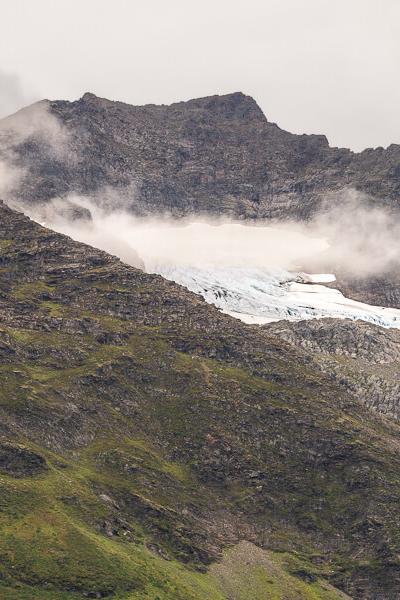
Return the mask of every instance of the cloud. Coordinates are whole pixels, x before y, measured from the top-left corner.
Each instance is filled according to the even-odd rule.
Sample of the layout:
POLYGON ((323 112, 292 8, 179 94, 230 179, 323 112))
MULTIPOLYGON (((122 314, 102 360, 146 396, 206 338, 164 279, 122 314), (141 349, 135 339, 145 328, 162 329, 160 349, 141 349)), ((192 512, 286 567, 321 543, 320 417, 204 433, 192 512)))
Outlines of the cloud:
MULTIPOLYGON (((43 100, 30 105, 0 120, 0 195, 11 204, 17 202, 18 192, 21 185, 28 180, 30 173, 30 158, 26 159, 26 155, 21 159, 18 147, 28 142, 39 147, 37 151, 46 154, 48 158, 70 163, 74 163, 77 157, 70 144, 71 138, 68 129, 51 113, 49 101, 43 100)), ((35 153, 31 148, 27 154, 35 153)))
POLYGON ((38 141, 46 146, 49 151, 55 156, 62 158, 67 151, 70 136, 68 131, 65 127, 50 110, 50 104, 48 100, 43 100, 23 108, 10 116, 0 121, 0 143, 4 149, 11 149, 31 139, 38 141))
POLYGON ((222 219, 200 219, 196 216, 179 220, 161 216, 150 218, 137 218, 126 209, 124 196, 109 188, 91 198, 73 195, 41 205, 25 207, 31 217, 55 230, 116 255, 133 266, 145 267, 150 272, 157 271, 160 265, 193 266, 202 268, 243 267, 305 271, 317 273, 344 272, 364 277, 400 267, 400 220, 398 216, 380 207, 367 196, 351 189, 330 196, 321 212, 309 223, 286 221, 273 222, 239 223, 222 219))
POLYGON ((400 268, 400 219, 398 211, 388 209, 380 204, 379 200, 353 189, 346 189, 329 197, 319 214, 317 214, 306 229, 310 234, 324 237, 330 243, 328 248, 309 262, 314 268, 323 269, 326 264, 344 273, 366 276, 383 273, 400 268))

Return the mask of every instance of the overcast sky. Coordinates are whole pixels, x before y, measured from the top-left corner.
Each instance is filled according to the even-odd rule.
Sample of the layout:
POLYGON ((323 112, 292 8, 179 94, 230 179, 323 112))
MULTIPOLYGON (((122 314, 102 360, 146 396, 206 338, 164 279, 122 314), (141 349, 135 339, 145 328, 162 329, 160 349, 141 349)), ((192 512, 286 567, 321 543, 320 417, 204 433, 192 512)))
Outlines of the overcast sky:
POLYGON ((172 102, 196 97, 240 91, 251 95, 256 99, 268 118, 288 130, 299 133, 326 133, 331 145, 346 146, 356 150, 400 142, 400 0, 67 0, 0 0, 0 114, 4 115, 35 99, 46 97, 52 99, 78 99, 86 90, 105 97, 135 104, 172 102))

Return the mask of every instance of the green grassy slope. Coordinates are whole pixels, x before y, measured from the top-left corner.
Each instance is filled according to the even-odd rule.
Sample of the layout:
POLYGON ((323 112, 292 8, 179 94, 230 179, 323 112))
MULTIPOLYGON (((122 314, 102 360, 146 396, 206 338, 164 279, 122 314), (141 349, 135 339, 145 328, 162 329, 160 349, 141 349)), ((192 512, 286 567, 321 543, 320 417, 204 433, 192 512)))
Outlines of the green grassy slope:
POLYGON ((127 267, 111 257, 46 230, 1 206, 0 284, 0 597, 53 599, 98 597, 159 599, 342 598, 337 586, 353 597, 372 598, 378 591, 389 599, 400 590, 399 563, 400 471, 398 426, 371 413, 315 366, 306 350, 298 350, 264 331, 235 322, 178 286, 127 267))
MULTIPOLYGON (((230 554, 209 573, 187 562, 187 555, 181 563, 176 547, 184 543, 184 527, 178 515, 165 513, 165 506, 139 494, 138 486, 105 472, 99 473, 90 459, 79 465, 72 461, 61 461, 51 454, 46 454, 48 469, 44 474, 17 478, 1 475, 0 544, 1 567, 0 594, 1 598, 58 599, 93 597, 108 597, 136 599, 173 599, 276 598, 284 590, 287 597, 341 599, 340 593, 332 589, 319 577, 304 566, 304 560, 293 558, 294 562, 287 564, 279 558, 255 561, 249 566, 247 561, 234 554, 234 579, 225 575, 226 564, 232 569, 230 554), (126 509, 114 500, 118 494, 126 500, 141 504, 141 510, 149 514, 127 514, 126 509), (235 581, 235 586, 242 590, 238 596, 233 595, 230 582, 235 581), (250 580, 252 591, 244 594, 250 580), (112 491, 113 497, 106 495, 103 490, 112 491)), ((142 467, 154 476, 160 473, 163 477, 174 468, 165 462, 159 463, 152 452, 147 465, 142 467)), ((139 444, 138 459, 148 455, 139 444)))

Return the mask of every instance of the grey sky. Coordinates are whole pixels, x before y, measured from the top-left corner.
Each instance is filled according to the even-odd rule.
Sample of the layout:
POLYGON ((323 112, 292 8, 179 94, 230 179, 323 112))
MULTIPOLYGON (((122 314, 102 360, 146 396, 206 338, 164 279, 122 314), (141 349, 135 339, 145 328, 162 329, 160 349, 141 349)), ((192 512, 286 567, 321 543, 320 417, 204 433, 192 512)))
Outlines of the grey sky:
POLYGON ((400 0, 39 0, 0 0, 0 114, 5 114, 36 98, 75 99, 87 91, 134 104, 165 103, 218 93, 242 91, 255 97, 268 119, 293 132, 326 133, 331 144, 359 149, 400 142, 400 0))

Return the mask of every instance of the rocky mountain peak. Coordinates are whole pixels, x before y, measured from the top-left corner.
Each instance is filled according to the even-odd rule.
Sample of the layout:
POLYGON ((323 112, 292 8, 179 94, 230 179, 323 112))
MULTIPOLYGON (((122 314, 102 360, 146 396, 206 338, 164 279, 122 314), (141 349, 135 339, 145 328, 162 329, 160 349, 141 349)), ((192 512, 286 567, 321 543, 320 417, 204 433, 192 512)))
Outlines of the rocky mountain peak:
POLYGON ((80 101, 89 104, 98 103, 99 99, 100 101, 101 99, 93 93, 89 92, 87 92, 83 94, 83 95, 80 99, 80 101))
POLYGON ((230 94, 220 95, 216 95, 190 100, 187 102, 174 103, 170 108, 185 108, 190 110, 197 109, 207 111, 214 115, 222 118, 239 119, 259 119, 265 123, 267 120, 261 109, 252 97, 241 92, 235 92, 230 94))

